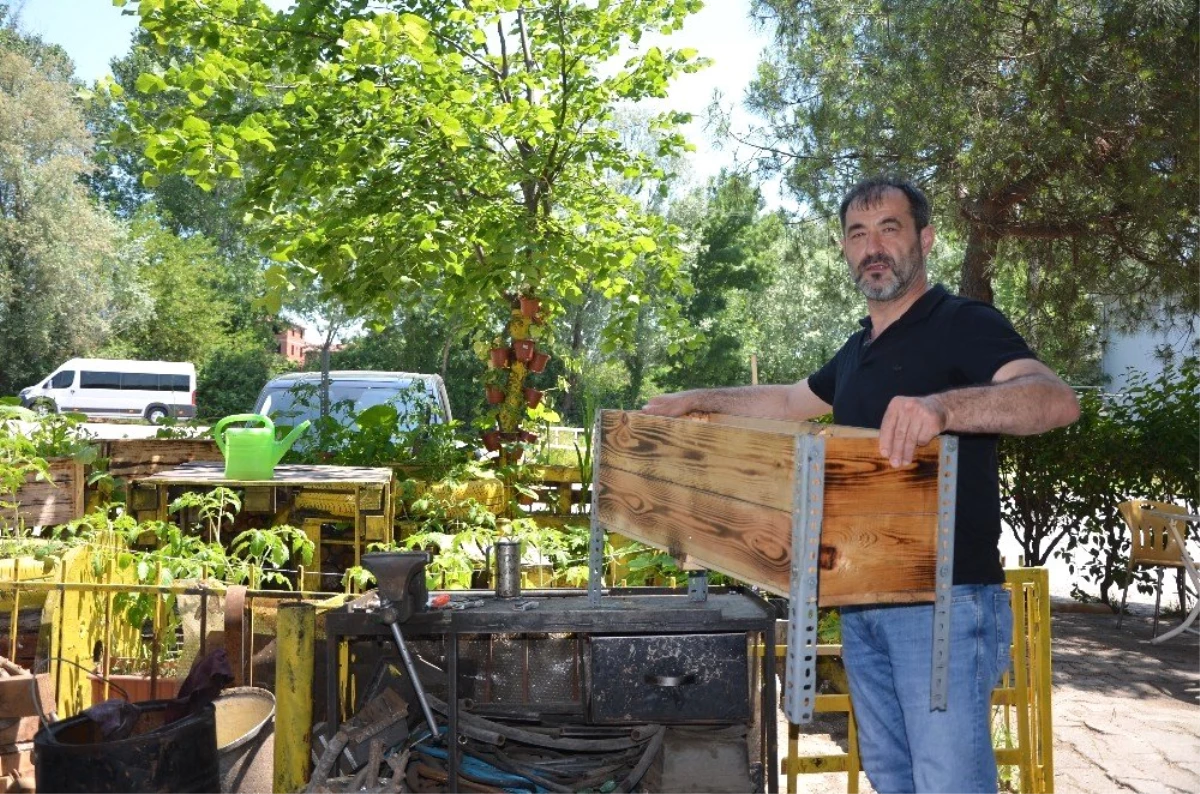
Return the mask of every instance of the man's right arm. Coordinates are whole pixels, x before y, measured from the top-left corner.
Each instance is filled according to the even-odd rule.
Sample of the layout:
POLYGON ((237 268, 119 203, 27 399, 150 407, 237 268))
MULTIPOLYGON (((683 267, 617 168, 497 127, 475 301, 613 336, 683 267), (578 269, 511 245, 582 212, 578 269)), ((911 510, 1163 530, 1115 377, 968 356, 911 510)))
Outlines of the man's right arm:
POLYGON ((677 417, 693 412, 711 412, 761 418, 795 421, 806 421, 830 412, 831 406, 815 395, 806 379, 792 385, 771 385, 700 389, 660 395, 651 399, 642 410, 651 414, 672 417, 677 417))

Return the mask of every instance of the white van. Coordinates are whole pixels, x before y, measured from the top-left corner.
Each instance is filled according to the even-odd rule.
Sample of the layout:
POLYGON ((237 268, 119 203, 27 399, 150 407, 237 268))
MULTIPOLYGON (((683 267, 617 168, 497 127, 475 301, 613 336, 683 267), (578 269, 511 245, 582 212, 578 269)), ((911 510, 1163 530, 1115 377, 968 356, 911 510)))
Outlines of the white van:
POLYGON ((186 362, 174 362, 73 358, 64 363, 40 383, 22 390, 19 397, 24 406, 43 411, 76 411, 93 417, 140 416, 155 423, 166 417, 189 418, 196 416, 196 374, 194 365, 186 362))

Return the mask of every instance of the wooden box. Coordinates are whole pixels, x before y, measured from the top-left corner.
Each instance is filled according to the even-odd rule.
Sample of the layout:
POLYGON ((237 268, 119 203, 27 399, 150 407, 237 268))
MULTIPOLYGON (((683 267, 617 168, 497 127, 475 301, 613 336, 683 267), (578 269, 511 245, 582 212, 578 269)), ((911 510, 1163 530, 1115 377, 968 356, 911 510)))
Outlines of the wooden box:
POLYGON ((134 481, 183 464, 197 461, 208 462, 223 462, 223 457, 212 439, 152 439, 114 439, 106 442, 105 456, 109 458, 109 472, 112 476, 134 481))
POLYGON ((919 449, 912 464, 894 470, 878 453, 878 432, 830 425, 769 420, 715 414, 696 419, 669 419, 635 412, 605 411, 601 413, 595 508, 603 529, 641 540, 695 566, 715 570, 782 595, 789 595, 796 496, 796 462, 800 435, 821 436, 824 441, 823 513, 819 527, 818 593, 820 606, 933 601, 936 578, 941 438, 919 449))
POLYGON ((71 459, 53 459, 48 461, 51 481, 39 480, 33 475, 27 476, 25 485, 20 488, 15 498, 19 505, 19 515, 27 527, 60 525, 81 517, 84 511, 85 470, 83 464, 71 459))

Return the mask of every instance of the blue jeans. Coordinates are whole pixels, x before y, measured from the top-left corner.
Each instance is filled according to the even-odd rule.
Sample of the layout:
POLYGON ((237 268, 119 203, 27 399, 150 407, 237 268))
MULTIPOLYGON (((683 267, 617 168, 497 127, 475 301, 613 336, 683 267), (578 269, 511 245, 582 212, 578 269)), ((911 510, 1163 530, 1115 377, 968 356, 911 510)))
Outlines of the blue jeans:
POLYGON ((844 607, 841 611, 843 653, 859 735, 859 745, 863 766, 873 787, 881 794, 900 792, 996 792, 997 772, 991 734, 991 693, 1008 666, 1013 627, 1010 594, 999 585, 956 585, 952 589, 947 710, 931 711, 933 604, 844 607))

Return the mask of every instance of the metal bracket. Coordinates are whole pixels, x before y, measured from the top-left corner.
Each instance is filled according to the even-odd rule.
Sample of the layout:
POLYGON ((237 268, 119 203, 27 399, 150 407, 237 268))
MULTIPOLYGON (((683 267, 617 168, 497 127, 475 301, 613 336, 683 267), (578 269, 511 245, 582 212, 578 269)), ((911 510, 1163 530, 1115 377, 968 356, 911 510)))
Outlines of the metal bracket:
POLYGON ((602 411, 596 411, 592 436, 592 474, 590 520, 588 597, 589 607, 599 607, 603 588, 604 564, 604 530, 600 523, 598 497, 600 451, 602 439, 602 425, 601 421, 602 411))
POLYGON ((939 465, 937 551, 932 657, 931 710, 947 710, 947 687, 949 660, 949 646, 953 569, 959 439, 955 436, 945 435, 940 438, 941 448, 939 465))
POLYGON ((803 434, 796 437, 794 475, 789 616, 784 710, 791 724, 811 723, 815 706, 818 605, 818 556, 823 510, 825 462, 825 440, 823 436, 803 434))
POLYGON ((708 583, 707 570, 692 570, 687 572, 688 580, 688 600, 691 602, 698 602, 702 603, 707 600, 708 590, 708 583))

